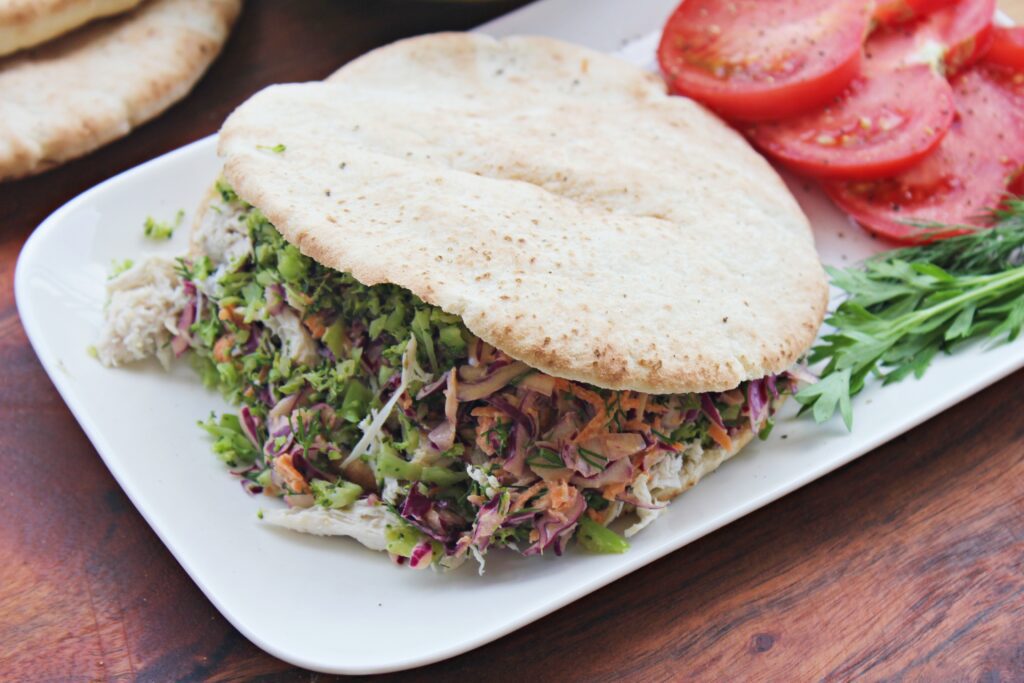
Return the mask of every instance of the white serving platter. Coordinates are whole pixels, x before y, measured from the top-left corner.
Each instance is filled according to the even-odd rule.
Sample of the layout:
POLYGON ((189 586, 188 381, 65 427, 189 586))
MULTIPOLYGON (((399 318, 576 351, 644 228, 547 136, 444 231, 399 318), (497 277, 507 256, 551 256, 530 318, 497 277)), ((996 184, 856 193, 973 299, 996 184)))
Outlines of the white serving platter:
MULTIPOLYGON (((157 246, 141 237, 145 217, 170 218, 180 208, 193 209, 218 172, 214 138, 206 138, 103 182, 58 210, 34 232, 20 255, 15 278, 17 304, 25 329, 48 374, 120 485, 191 577, 228 620, 256 645, 293 664, 330 673, 376 673, 415 667, 463 653, 533 621, 826 474, 1024 366, 1024 342, 986 350, 978 346, 956 356, 939 358, 926 377, 884 389, 872 386, 855 401, 856 429, 848 434, 837 419, 820 427, 785 410, 770 440, 752 446, 672 504, 663 518, 633 539, 633 549, 620 556, 594 556, 571 551, 564 557, 524 558, 493 553, 482 577, 468 564, 454 573, 416 572, 391 565, 385 557, 348 540, 316 538, 273 529, 258 522, 257 511, 278 501, 247 496, 216 460, 195 421, 227 408, 218 395, 205 390, 184 362, 166 374, 155 362, 120 370, 106 370, 86 353, 101 323, 105 279, 112 261, 151 252, 182 254, 187 238, 182 229, 170 242, 157 246)), ((622 54, 638 64, 652 65, 657 32, 677 0, 544 0, 480 28, 496 36, 517 33, 547 34, 622 54)), ((794 181, 792 187, 812 220, 823 261, 849 265, 879 248, 816 192, 794 181)))

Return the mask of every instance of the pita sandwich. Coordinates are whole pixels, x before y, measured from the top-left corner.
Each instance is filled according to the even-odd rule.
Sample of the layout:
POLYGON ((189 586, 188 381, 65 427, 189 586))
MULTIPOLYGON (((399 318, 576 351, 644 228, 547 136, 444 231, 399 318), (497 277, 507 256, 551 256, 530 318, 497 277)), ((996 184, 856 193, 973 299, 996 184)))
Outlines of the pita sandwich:
POLYGON ((41 172, 123 136, 185 96, 218 54, 239 11, 242 0, 150 0, 132 12, 92 24, 38 48, 0 59, 0 181, 41 172))
POLYGON ((66 33, 95 19, 121 13, 134 8, 142 0, 0 0, 0 56, 40 44, 66 33))
POLYGON ((771 427, 774 411, 796 383, 789 370, 812 342, 825 310, 827 289, 806 218, 773 170, 739 135, 691 100, 668 96, 658 78, 610 57, 550 39, 441 34, 403 41, 370 53, 322 82, 269 87, 238 108, 221 128, 223 178, 202 208, 177 284, 157 266, 139 266, 112 280, 108 317, 122 331, 99 346, 100 358, 111 365, 137 356, 121 340, 130 329, 158 330, 154 336, 133 335, 139 353, 193 354, 205 378, 243 405, 239 413, 208 424, 218 453, 257 490, 286 498, 291 508, 265 512, 268 522, 309 533, 350 536, 413 566, 453 566, 496 547, 561 554, 571 539, 596 552, 622 552, 629 538, 660 515, 668 502, 771 427), (136 324, 137 286, 147 273, 166 306, 136 324), (622 518, 621 534, 608 526, 622 518))

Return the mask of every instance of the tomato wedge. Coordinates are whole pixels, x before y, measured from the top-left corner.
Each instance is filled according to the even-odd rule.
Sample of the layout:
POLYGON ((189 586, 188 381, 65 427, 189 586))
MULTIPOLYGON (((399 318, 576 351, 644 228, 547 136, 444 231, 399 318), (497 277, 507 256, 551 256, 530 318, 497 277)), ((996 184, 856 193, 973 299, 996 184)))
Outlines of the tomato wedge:
POLYGON ((952 4, 958 0, 880 0, 876 5, 873 17, 878 23, 890 25, 916 19, 952 4))
POLYGON ((991 46, 984 59, 988 62, 1024 70, 1024 27, 1002 27, 998 26, 993 29, 991 46))
POLYGON ((1024 79, 1018 77, 1020 73, 994 66, 978 65, 958 76, 952 83, 957 112, 953 125, 934 153, 910 171, 885 180, 828 183, 823 186, 836 203, 870 232, 899 242, 918 243, 959 234, 964 231, 950 231, 936 236, 906 223, 911 222, 984 226, 989 224, 988 210, 998 206, 1006 196, 1008 189, 1016 190, 1024 169, 1024 79))
POLYGON ((658 60, 672 90, 694 98, 729 118, 747 121, 764 120, 794 115, 823 105, 840 93, 859 71, 861 45, 871 23, 870 1, 857 0, 684 0, 669 18, 658 49, 658 60))
POLYGON ((892 30, 874 32, 866 45, 862 72, 834 102, 811 113, 777 122, 757 124, 746 130, 752 141, 770 156, 803 173, 823 178, 842 179, 878 179, 903 172, 922 160, 938 145, 953 121, 954 110, 952 89, 946 79, 930 66, 923 64, 906 64, 916 44, 915 35, 892 30))

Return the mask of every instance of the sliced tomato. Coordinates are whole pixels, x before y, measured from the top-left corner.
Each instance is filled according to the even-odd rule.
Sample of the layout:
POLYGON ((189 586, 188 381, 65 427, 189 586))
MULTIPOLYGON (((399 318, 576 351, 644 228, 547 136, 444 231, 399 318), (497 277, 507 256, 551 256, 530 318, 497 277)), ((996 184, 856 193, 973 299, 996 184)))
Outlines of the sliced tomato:
POLYGON ((986 62, 1024 70, 1024 27, 1002 27, 998 26, 993 29, 991 46, 985 57, 986 62))
POLYGON ((873 17, 878 23, 891 25, 916 19, 955 3, 958 0, 880 0, 876 4, 873 17))
POLYGON ((960 0, 955 4, 935 12, 907 27, 915 32, 922 56, 927 56, 930 46, 939 46, 944 50, 942 55, 947 75, 952 75, 982 58, 988 50, 992 42, 993 20, 996 9, 996 0, 960 0))
POLYGON ((764 120, 794 115, 818 107, 838 95, 859 71, 860 48, 870 24, 870 1, 855 0, 684 0, 668 21, 659 46, 658 59, 672 89, 700 101, 726 117, 746 121, 764 120))
POLYGON ((866 45, 862 72, 835 101, 811 113, 781 121, 753 125, 746 130, 753 142, 772 157, 801 172, 823 178, 856 179, 878 179, 903 172, 922 160, 938 145, 953 121, 954 111, 952 90, 946 79, 930 66, 922 64, 907 64, 909 54, 915 47, 914 34, 904 35, 902 31, 882 30, 873 34, 866 45))
POLYGON ((837 204, 870 232, 901 242, 914 243, 955 235, 963 231, 949 231, 940 235, 932 235, 907 223, 937 223, 957 225, 984 226, 990 223, 988 212, 1003 201, 1009 189, 1014 190, 1024 170, 1024 79, 1017 79, 1017 72, 979 64, 955 78, 952 84, 957 113, 953 125, 933 154, 909 171, 885 180, 827 183, 824 187, 837 204))

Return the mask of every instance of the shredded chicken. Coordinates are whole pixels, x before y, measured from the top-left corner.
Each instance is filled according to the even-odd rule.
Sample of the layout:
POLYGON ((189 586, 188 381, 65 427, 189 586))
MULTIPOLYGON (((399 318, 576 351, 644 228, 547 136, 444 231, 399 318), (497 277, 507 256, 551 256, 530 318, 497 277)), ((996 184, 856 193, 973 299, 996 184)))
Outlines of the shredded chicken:
MULTIPOLYGON (((631 488, 636 499, 648 505, 654 505, 667 502, 680 488, 682 484, 680 473, 683 468, 684 458, 682 454, 671 454, 661 459, 649 472, 638 475, 631 488)), ((646 527, 661 515, 665 508, 650 509, 639 507, 636 510, 638 521, 623 532, 626 537, 631 537, 646 527)))
POLYGON ((290 309, 284 309, 279 314, 267 316, 263 323, 281 340, 283 352, 295 362, 313 367, 318 363, 319 359, 316 342, 302 324, 300 319, 296 313, 290 309))
POLYGON ((176 329, 177 321, 188 299, 183 286, 175 271, 175 263, 167 258, 153 256, 133 266, 109 281, 107 286, 108 302, 105 311, 105 321, 96 349, 99 360, 106 366, 113 367, 156 355, 164 366, 168 368, 172 355, 168 344, 176 329))
POLYGON ((323 536, 349 536, 372 550, 383 551, 387 548, 386 527, 396 521, 384 505, 369 503, 365 500, 357 500, 350 506, 343 509, 329 509, 320 507, 280 509, 264 512, 263 520, 271 524, 299 532, 323 536))
POLYGON ((214 265, 229 264, 252 249, 247 225, 243 218, 245 214, 234 205, 228 204, 215 197, 210 201, 210 210, 202 212, 192 234, 193 247, 201 254, 206 255, 214 265))

